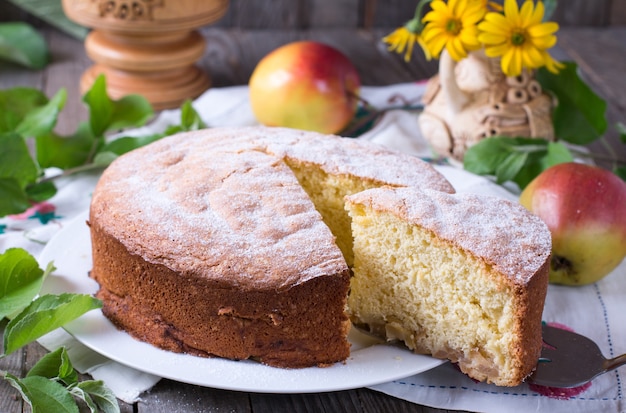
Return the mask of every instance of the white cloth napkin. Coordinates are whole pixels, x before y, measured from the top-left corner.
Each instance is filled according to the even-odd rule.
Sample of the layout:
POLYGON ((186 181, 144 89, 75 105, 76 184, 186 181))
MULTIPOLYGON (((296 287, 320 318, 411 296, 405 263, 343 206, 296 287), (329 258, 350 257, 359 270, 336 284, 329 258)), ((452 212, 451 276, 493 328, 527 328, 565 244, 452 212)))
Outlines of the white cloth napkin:
MULTIPOLYGON (((439 408, 486 412, 546 411, 575 413, 590 412, 626 412, 624 379, 619 369, 595 379, 590 388, 575 396, 565 400, 547 397, 534 392, 525 384, 511 389, 474 382, 447 362, 432 370, 403 379, 370 387, 375 390, 417 403, 439 408)), ((596 284, 583 287, 550 286, 544 312, 544 321, 561 323, 595 340, 605 355, 611 357, 626 351, 626 325, 620 318, 626 311, 626 261, 609 276, 596 284)), ((59 193, 48 202, 56 208, 46 224, 40 218, 46 207, 17 216, 0 219, 0 251, 13 247, 21 247, 38 256, 46 243, 70 220, 88 207, 91 193, 98 177, 92 173, 63 179, 59 184, 59 193)), ((40 343, 49 350, 65 345, 77 369, 105 382, 121 400, 132 403, 140 398, 141 393, 151 388, 161 378, 137 371, 97 354, 60 329, 41 339, 40 343)), ((209 126, 252 125, 256 123, 248 102, 248 86, 211 89, 194 101, 194 106, 209 126)), ((387 112, 374 128, 361 137, 416 156, 431 157, 430 149, 418 131, 417 114, 400 110, 392 110, 387 112)), ((471 176, 451 166, 436 166, 460 191, 486 193, 516 200, 517 195, 483 177, 471 176)), ((393 98, 401 94, 407 101, 416 102, 424 91, 424 85, 420 83, 408 83, 382 87, 363 87, 363 97, 378 108, 397 105, 393 98)), ((179 123, 179 110, 163 111, 157 119, 148 126, 124 133, 124 135, 137 135, 162 131, 167 125, 179 123)))

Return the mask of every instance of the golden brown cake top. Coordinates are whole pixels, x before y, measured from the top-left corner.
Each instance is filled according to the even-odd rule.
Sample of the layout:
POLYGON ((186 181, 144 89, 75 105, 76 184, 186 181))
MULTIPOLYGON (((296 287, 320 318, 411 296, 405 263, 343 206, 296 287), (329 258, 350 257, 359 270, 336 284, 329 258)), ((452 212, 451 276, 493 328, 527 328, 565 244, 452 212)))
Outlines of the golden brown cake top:
POLYGON ((216 128, 171 136, 120 157, 104 172, 93 195, 90 220, 95 220, 130 251, 153 263, 164 265, 183 274, 199 274, 225 286, 246 289, 271 288, 276 289, 287 288, 317 276, 345 272, 347 267, 330 231, 291 171, 283 160, 283 156, 296 157, 305 162, 318 163, 328 172, 354 174, 396 185, 419 184, 451 191, 451 185, 429 165, 413 157, 397 155, 369 143, 286 129, 250 127, 246 128, 216 128))
POLYGON ((419 225, 431 231, 439 237, 479 257, 518 284, 526 284, 551 256, 551 236, 547 227, 542 221, 519 204, 495 196, 476 194, 450 194, 434 191, 411 188, 387 188, 370 189, 346 198, 348 203, 361 204, 378 211, 390 213, 412 224, 419 225))
POLYGON ((201 150, 209 154, 213 152, 245 151, 254 150, 274 155, 279 159, 290 158, 306 163, 318 165, 328 174, 347 174, 395 186, 412 186, 433 189, 451 193, 455 192, 453 186, 431 165, 414 156, 400 153, 368 141, 321 134, 314 132, 284 128, 255 126, 253 127, 230 127, 215 128, 185 133, 183 138, 173 138, 184 141, 189 150, 201 150))
POLYGON ((275 134, 268 143, 267 150, 281 157, 293 158, 301 161, 319 165, 329 174, 346 174, 358 176, 392 186, 408 186, 431 189, 451 193, 455 192, 454 187, 431 165, 414 156, 403 154, 365 140, 320 135, 315 133, 282 129, 275 129, 275 134))

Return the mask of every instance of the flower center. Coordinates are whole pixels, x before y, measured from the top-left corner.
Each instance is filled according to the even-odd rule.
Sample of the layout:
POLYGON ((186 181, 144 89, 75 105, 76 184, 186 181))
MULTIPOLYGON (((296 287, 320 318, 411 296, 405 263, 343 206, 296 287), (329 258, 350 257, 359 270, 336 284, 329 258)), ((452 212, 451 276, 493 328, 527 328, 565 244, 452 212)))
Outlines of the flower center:
POLYGON ((524 43, 526 38, 525 33, 524 33, 520 31, 517 31, 512 33, 511 38, 511 43, 515 46, 520 46, 524 43))
POLYGON ((460 20, 456 19, 451 19, 446 22, 446 23, 445 27, 447 32, 454 35, 458 35, 462 28, 462 24, 460 20))

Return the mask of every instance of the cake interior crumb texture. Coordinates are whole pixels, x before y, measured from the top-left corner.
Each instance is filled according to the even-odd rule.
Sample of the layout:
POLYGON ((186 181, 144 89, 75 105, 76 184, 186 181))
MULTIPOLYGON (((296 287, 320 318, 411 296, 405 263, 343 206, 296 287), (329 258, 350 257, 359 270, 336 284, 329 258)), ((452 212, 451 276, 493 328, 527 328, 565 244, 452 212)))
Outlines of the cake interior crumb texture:
POLYGON ((477 380, 508 386, 518 385, 533 370, 541 349, 540 324, 547 283, 547 259, 549 248, 549 238, 540 222, 530 222, 520 227, 535 234, 517 242, 509 238, 518 236, 505 226, 522 224, 510 217, 529 218, 527 213, 514 205, 488 198, 436 194, 437 200, 422 192, 406 194, 407 190, 381 189, 357 195, 348 204, 353 225, 355 263, 349 305, 352 320, 357 325, 389 340, 400 340, 414 351, 457 362, 462 371, 477 380), (526 263, 526 269, 512 269, 505 263, 491 261, 472 252, 482 247, 474 245, 477 237, 510 255, 511 260, 524 261, 524 254, 537 252, 538 256, 526 263), (446 200, 452 200, 455 207, 446 212, 446 200), (446 228, 447 215, 458 215, 448 223, 446 228), (371 203, 371 198, 382 197, 383 201, 371 203), (423 206, 410 211, 417 203, 423 206), (479 204, 475 199, 481 199, 486 204, 479 204), (438 224, 429 226, 429 219, 438 224), (467 238, 464 246, 458 241, 467 238))
POLYGON ((298 162, 287 158, 286 163, 293 171, 300 184, 310 197, 315 207, 320 213, 325 223, 336 237, 336 243, 341 250, 348 266, 352 266, 354 261, 353 250, 353 239, 351 229, 351 219, 345 209, 344 197, 369 189, 383 186, 378 182, 349 175, 337 175, 329 174, 315 164, 298 162))

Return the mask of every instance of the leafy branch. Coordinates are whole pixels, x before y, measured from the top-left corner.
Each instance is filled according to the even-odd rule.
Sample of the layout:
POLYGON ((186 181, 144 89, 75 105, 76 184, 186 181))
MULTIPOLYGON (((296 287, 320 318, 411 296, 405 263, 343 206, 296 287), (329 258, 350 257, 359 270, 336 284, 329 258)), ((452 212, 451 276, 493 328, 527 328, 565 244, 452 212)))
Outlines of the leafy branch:
MULTIPOLYGON (((102 307, 100 301, 88 295, 66 293, 58 295, 49 294, 39 295, 44 279, 55 269, 50 263, 45 270, 41 269, 35 259, 23 249, 11 248, 0 255, 0 320, 8 317, 9 321, 4 330, 2 358, 90 311, 102 307)), ((115 395, 101 381, 91 380, 79 381, 78 374, 73 367, 65 348, 61 347, 43 357, 21 378, 0 369, 0 377, 19 391, 23 398, 31 407, 33 412, 60 413, 79 412, 79 400, 93 413, 100 411, 107 413, 116 413, 120 411, 115 395)))
MULTIPOLYGON (((606 102, 593 92, 589 86, 579 77, 577 65, 569 61, 557 75, 541 68, 537 73, 537 78, 543 88, 555 97, 557 104, 553 112, 553 123, 555 134, 558 138, 556 142, 551 142, 545 139, 519 137, 513 138, 496 136, 485 139, 469 148, 464 157, 464 169, 480 175, 493 175, 500 184, 509 181, 514 182, 522 189, 535 177, 544 170, 556 164, 571 161, 576 158, 589 158, 610 162, 614 173, 626 181, 626 160, 618 159, 614 152, 606 142, 604 135, 608 126, 606 116, 606 102), (607 157, 591 153, 579 148, 596 141, 602 143, 611 154, 607 157)), ((626 126, 618 122, 616 127, 622 143, 626 144, 626 126)))
POLYGON ((139 95, 129 95, 113 101, 107 94, 105 76, 100 76, 82 98, 89 110, 89 120, 79 124, 75 132, 69 136, 61 136, 53 131, 66 100, 67 92, 63 89, 50 99, 38 90, 29 88, 16 88, 0 91, 0 188, 0 216, 23 212, 35 202, 40 202, 50 198, 57 192, 54 181, 58 178, 76 173, 105 167, 117 157, 127 152, 177 132, 198 129, 206 127, 188 100, 181 106, 181 124, 171 126, 163 133, 146 135, 137 137, 124 136, 109 140, 108 135, 113 132, 144 125, 155 114, 147 99, 139 95), (61 172, 45 175, 45 171, 55 167, 61 172))

